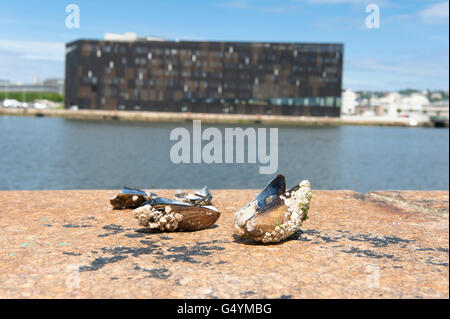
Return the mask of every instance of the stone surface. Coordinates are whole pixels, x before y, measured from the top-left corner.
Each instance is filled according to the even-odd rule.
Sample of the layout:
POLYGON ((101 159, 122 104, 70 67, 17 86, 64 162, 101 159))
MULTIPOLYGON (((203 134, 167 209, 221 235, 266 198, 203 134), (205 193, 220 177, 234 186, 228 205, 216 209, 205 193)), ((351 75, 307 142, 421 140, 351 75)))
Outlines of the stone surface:
MULTIPOLYGON (((449 298, 448 248, 449 244, 448 191, 424 192, 412 191, 400 192, 382 191, 363 194, 350 191, 314 191, 308 219, 302 227, 302 232, 292 239, 277 245, 263 245, 233 237, 233 213, 256 195, 257 190, 212 190, 215 204, 222 214, 215 226, 205 230, 187 233, 147 233, 137 223, 130 210, 112 210, 109 200, 118 190, 78 191, 0 191, 0 298, 9 298, 216 298, 449 298)), ((174 190, 152 190, 160 195, 172 197, 174 190)))

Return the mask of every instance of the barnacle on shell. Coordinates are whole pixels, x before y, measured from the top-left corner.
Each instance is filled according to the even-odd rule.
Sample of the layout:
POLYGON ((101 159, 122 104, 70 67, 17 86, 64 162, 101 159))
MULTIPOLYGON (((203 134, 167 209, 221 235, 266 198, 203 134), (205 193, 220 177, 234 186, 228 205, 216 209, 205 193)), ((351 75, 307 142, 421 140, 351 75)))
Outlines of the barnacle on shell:
POLYGON ((273 243, 282 241, 294 234, 300 229, 302 222, 308 218, 307 214, 309 210, 311 197, 311 186, 309 181, 305 180, 287 191, 285 179, 283 175, 278 175, 249 203, 235 213, 234 226, 234 231, 237 236, 244 238, 248 238, 265 243, 273 243))
POLYGON ((156 197, 137 208, 133 212, 134 216, 138 219, 139 225, 155 230, 168 231, 194 231, 207 228, 214 224, 220 216, 219 211, 213 206, 200 206, 161 197, 156 197))

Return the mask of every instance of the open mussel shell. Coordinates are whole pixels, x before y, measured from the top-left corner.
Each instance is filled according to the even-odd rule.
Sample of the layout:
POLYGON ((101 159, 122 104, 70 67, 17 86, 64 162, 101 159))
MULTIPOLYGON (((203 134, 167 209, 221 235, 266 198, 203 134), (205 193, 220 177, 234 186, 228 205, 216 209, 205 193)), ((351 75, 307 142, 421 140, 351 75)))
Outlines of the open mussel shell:
POLYGON ((311 187, 309 181, 305 180, 287 191, 285 179, 283 175, 278 175, 249 203, 235 213, 235 220, 234 229, 237 236, 244 238, 248 238, 265 243, 275 243, 286 239, 298 231, 303 221, 307 219, 307 214, 310 206, 311 194, 311 187))
POLYGON ((220 216, 219 211, 213 206, 200 206, 161 197, 156 197, 143 204, 142 206, 134 210, 133 213, 138 220, 140 225, 151 229, 163 231, 194 231, 208 228, 216 222, 220 216))
POLYGON ((148 192, 139 189, 131 188, 124 186, 120 193, 110 198, 110 202, 114 209, 130 209, 136 208, 140 206, 144 203, 157 196, 158 195, 148 192))
POLYGON ((189 203, 195 205, 211 205, 212 203, 212 194, 206 185, 200 190, 196 190, 193 194, 184 192, 179 192, 174 195, 174 198, 178 201, 189 203))

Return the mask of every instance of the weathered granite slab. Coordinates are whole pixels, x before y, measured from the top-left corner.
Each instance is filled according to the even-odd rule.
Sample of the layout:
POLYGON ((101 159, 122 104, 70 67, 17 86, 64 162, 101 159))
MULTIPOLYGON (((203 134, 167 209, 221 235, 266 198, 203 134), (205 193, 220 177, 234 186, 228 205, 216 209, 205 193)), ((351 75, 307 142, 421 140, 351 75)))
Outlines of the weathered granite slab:
MULTIPOLYGON (((232 236, 233 213, 255 196, 257 190, 227 190, 213 191, 215 204, 222 214, 216 226, 206 230, 188 233, 147 233, 139 226, 129 210, 112 210, 108 199, 118 191, 112 190, 78 191, 0 191, 0 298, 55 298, 351 298, 449 298, 449 260, 449 191, 425 192, 415 191, 397 192, 387 191, 364 194, 348 191, 314 191, 309 218, 304 224, 302 233, 291 240, 277 245, 264 245, 237 239, 232 236)), ((170 196, 175 192, 168 190, 152 191, 164 196, 170 196)))

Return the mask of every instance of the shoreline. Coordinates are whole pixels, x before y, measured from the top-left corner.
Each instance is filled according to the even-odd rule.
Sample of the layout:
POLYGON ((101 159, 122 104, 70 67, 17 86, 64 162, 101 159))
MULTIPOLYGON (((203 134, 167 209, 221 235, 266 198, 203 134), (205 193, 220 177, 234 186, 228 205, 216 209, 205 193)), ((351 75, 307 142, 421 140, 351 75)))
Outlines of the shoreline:
POLYGON ((415 125, 410 125, 410 119, 406 118, 400 118, 396 119, 381 117, 343 116, 335 118, 331 117, 317 117, 272 115, 234 114, 200 113, 194 113, 131 111, 107 110, 82 110, 54 109, 18 109, 0 108, 0 116, 19 116, 42 117, 56 117, 68 119, 85 120, 114 120, 121 121, 154 122, 179 123, 195 120, 200 120, 205 123, 228 124, 256 124, 312 126, 333 126, 346 125, 369 126, 388 126, 411 127, 435 127, 431 121, 425 121, 419 122, 415 125))

